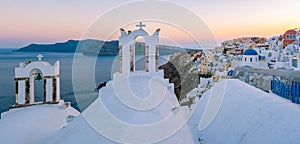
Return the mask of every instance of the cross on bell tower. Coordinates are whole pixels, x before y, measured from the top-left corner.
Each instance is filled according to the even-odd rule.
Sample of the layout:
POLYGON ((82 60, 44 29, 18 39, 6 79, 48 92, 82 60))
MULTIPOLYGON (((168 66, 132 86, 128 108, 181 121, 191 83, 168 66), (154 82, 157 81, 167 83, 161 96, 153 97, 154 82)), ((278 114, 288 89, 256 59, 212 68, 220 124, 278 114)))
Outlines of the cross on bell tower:
POLYGON ((138 26, 137 24, 136 27, 139 27, 141 29, 147 25, 143 24, 142 23, 141 21, 138 26))
POLYGON ((41 54, 40 54, 36 57, 38 57, 38 61, 42 61, 42 59, 43 55, 41 54))

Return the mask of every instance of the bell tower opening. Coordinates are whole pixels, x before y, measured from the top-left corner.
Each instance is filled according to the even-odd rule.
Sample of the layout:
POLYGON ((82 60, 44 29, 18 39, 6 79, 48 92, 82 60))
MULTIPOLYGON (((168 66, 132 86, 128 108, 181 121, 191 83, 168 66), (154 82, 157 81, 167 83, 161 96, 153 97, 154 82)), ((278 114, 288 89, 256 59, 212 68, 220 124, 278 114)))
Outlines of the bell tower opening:
POLYGON ((40 69, 33 69, 30 74, 30 83, 31 81, 30 87, 31 91, 32 89, 31 94, 32 92, 31 96, 33 100, 33 102, 40 102, 44 101, 45 83, 44 84, 43 74, 40 69))
POLYGON ((147 53, 146 48, 146 43, 144 37, 140 36, 139 36, 135 39, 134 48, 135 53, 134 51, 135 56, 134 60, 135 64, 135 71, 146 71, 146 57, 147 53))

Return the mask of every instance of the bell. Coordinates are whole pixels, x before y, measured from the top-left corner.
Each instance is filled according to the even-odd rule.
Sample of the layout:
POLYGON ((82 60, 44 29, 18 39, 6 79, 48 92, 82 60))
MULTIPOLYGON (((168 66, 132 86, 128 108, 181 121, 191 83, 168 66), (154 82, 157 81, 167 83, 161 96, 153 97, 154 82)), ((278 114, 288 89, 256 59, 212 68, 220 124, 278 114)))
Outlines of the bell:
POLYGON ((41 73, 38 73, 38 74, 35 79, 36 80, 40 81, 42 78, 41 73))

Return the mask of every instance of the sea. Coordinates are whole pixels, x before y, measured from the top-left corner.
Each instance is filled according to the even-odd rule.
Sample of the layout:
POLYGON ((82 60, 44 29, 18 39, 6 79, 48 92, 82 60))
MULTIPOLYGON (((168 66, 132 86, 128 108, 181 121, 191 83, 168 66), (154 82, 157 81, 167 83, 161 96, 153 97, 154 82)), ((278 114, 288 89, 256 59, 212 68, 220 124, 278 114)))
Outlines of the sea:
MULTIPOLYGON (((73 63, 74 57, 80 57, 85 58, 96 59, 96 64, 94 64, 95 72, 95 83, 91 89, 95 89, 100 83, 106 82, 112 79, 112 74, 118 70, 118 64, 116 67, 118 56, 86 56, 81 54, 71 53, 39 52, 15 52, 14 49, 0 49, 0 113, 7 111, 9 107, 15 104, 15 90, 14 71, 16 67, 18 67, 20 62, 34 61, 38 61, 37 55, 42 53, 43 57, 42 60, 48 62, 52 65, 57 61, 61 62, 60 63, 60 82, 61 98, 65 101, 71 102, 71 104, 76 110, 82 111, 83 109, 78 107, 78 105, 74 95, 73 86, 72 73, 73 63)), ((43 84, 42 80, 35 80, 35 100, 42 100, 43 94, 43 84)), ((145 60, 143 56, 136 55, 136 69, 143 69, 145 60)), ((84 96, 85 95, 89 95, 89 92, 83 93, 80 94, 83 95, 83 100, 81 101, 86 101, 85 107, 92 103, 95 97, 84 96)), ((167 62, 170 56, 171 55, 162 55, 159 59, 159 64, 161 65, 167 62)), ((84 69, 90 63, 84 63, 82 66, 83 71, 80 76, 83 78, 89 77, 91 75, 85 74, 84 69)))

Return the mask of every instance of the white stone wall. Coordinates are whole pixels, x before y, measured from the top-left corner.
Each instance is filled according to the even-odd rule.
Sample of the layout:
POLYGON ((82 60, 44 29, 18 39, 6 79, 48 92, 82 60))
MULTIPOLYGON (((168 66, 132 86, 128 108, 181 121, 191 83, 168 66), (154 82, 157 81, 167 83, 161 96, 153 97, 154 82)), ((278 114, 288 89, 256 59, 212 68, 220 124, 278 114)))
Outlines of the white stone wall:
POLYGON ((56 99, 57 97, 56 102, 59 102, 60 98, 60 78, 58 78, 60 77, 56 78, 56 99))
POLYGON ((243 66, 246 66, 257 67, 258 61, 258 56, 256 55, 244 55, 242 60, 243 62, 243 66), (246 62, 245 60, 246 58, 246 62), (252 58, 252 62, 251 60, 252 58))
MULTIPOLYGON (((18 78, 29 77, 32 70, 34 69, 38 69, 42 71, 43 76, 54 76, 59 75, 59 62, 57 61, 53 66, 46 62, 40 61, 36 61, 24 66, 24 67, 16 67, 15 70, 15 78, 18 78)), ((21 66, 21 64, 19 65, 21 66)))
POLYGON ((34 103, 34 89, 35 91, 34 82, 35 78, 33 77, 36 75, 32 75, 29 79, 30 87, 30 103, 34 103))
POLYGON ((18 104, 25 104, 25 103, 26 91, 25 93, 26 85, 25 80, 19 80, 18 83, 18 104))
POLYGON ((46 102, 50 102, 54 99, 52 99, 53 95, 53 88, 52 84, 53 80, 49 78, 50 79, 46 79, 46 102))

